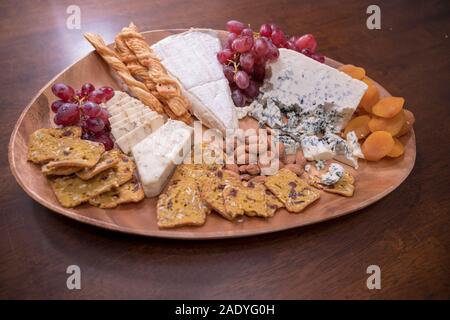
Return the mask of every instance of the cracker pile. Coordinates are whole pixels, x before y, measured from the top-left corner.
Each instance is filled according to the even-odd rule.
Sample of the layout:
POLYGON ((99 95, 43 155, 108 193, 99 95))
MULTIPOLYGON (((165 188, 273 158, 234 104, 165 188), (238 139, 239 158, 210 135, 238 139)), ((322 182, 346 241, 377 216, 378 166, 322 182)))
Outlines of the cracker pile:
POLYGON ((65 207, 74 207, 83 203, 88 202, 92 205, 102 208, 113 208, 122 203, 137 202, 144 198, 143 188, 134 177, 136 168, 133 160, 116 149, 105 152, 103 144, 81 139, 81 127, 66 127, 64 128, 49 128, 37 130, 30 136, 28 154, 28 160, 41 165, 41 170, 43 174, 49 177, 51 186, 59 202, 65 207))
POLYGON ((283 169, 276 174, 267 178, 266 182, 252 181, 242 181, 237 174, 217 166, 205 165, 183 164, 177 167, 166 192, 160 195, 157 206, 157 214, 158 226, 162 228, 176 227, 190 225, 203 225, 209 212, 213 210, 229 221, 243 216, 268 218, 273 216, 278 209, 284 207, 291 213, 297 213, 301 211, 320 197, 319 191, 310 186, 291 171, 283 169))

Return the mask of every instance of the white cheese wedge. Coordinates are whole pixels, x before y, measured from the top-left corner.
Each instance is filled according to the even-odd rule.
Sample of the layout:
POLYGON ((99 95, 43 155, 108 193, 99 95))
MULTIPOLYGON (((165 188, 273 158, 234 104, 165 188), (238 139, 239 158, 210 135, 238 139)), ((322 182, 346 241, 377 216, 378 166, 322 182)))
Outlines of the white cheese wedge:
POLYGON ((131 117, 112 126, 111 127, 111 132, 115 139, 117 140, 128 133, 137 128, 147 122, 151 127, 151 131, 155 131, 164 124, 164 117, 154 112, 142 116, 138 115, 131 117))
POLYGON ((221 44, 216 32, 212 30, 192 29, 192 30, 179 34, 167 37, 153 45, 152 48, 170 74, 181 82, 183 94, 190 100, 192 110, 195 116, 206 126, 212 128, 216 128, 223 132, 227 129, 234 129, 238 128, 238 123, 234 104, 232 100, 228 82, 223 73, 223 69, 216 56, 217 52, 221 50, 221 44))
POLYGON ((131 101, 129 101, 125 103, 122 105, 118 104, 113 107, 111 107, 108 111, 112 117, 113 116, 116 115, 122 111, 122 110, 130 108, 135 108, 137 107, 150 109, 143 104, 139 101, 134 99, 131 101))
POLYGON ((193 128, 180 121, 172 120, 168 120, 163 126, 140 142, 132 148, 132 154, 135 160, 142 185, 146 196, 151 197, 156 196, 160 194, 166 182, 175 169, 176 165, 182 162, 185 156, 189 153, 192 141, 193 128), (183 151, 183 156, 179 156, 181 151, 183 151))
POLYGON ((349 120, 367 89, 367 85, 361 81, 352 78, 346 74, 336 69, 309 58, 302 54, 292 50, 282 48, 279 49, 280 55, 277 60, 269 64, 270 70, 270 77, 266 79, 264 87, 265 95, 272 98, 283 105, 290 106, 295 105, 301 108, 305 112, 312 111, 320 105, 328 107, 327 119, 334 132, 338 132, 342 130, 349 120))

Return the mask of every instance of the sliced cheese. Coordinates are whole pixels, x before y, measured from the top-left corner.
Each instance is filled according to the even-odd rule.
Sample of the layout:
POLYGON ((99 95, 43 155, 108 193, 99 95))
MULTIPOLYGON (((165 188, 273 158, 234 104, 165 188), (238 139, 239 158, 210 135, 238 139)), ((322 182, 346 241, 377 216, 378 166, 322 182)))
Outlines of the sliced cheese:
POLYGON ((192 139, 193 128, 180 121, 172 120, 168 120, 163 126, 137 144, 132 149, 132 154, 135 160, 141 182, 147 197, 152 197, 160 194, 165 184, 169 177, 173 172, 177 164, 181 163, 190 150, 192 139), (182 156, 180 156, 180 151, 184 151, 182 156))
POLYGON ((144 122, 144 123, 117 139, 116 138, 116 143, 120 148, 123 152, 127 154, 131 152, 132 147, 141 141, 153 132, 152 127, 150 122, 144 122))
POLYGON ((134 115, 142 116, 149 113, 154 112, 149 109, 138 107, 136 108, 130 108, 121 110, 121 112, 109 118, 110 124, 113 125, 118 122, 122 120, 126 119, 134 115))
POLYGON ((192 29, 192 30, 179 34, 167 37, 152 46, 153 49, 169 73, 179 81, 182 86, 182 92, 190 101, 192 110, 195 116, 206 126, 212 128, 217 128, 223 132, 227 129, 234 129, 238 128, 238 123, 234 104, 231 98, 231 93, 228 82, 224 76, 222 66, 218 61, 216 56, 217 52, 221 50, 221 44, 216 32, 212 30, 208 30, 192 29))
POLYGON ((145 123, 149 123, 151 127, 152 131, 155 131, 164 124, 164 117, 154 112, 141 116, 139 115, 133 116, 117 123, 111 127, 111 132, 115 139, 117 140, 128 133, 137 128, 145 123))

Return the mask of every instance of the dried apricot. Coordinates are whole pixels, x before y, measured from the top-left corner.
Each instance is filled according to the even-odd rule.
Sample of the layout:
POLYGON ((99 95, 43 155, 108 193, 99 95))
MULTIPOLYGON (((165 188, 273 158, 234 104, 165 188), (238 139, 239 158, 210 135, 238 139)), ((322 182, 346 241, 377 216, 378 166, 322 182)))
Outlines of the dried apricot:
POLYGON ((345 128, 344 133, 344 137, 346 137, 349 131, 354 131, 358 139, 360 139, 364 138, 371 133, 368 124, 371 118, 367 115, 362 115, 354 118, 349 122, 345 128))
POLYGON ((404 98, 398 97, 385 97, 378 101, 372 108, 372 113, 377 116, 385 118, 391 118, 398 114, 402 109, 405 101, 404 98))
POLYGON ((375 116, 369 121, 368 126, 371 132, 380 131, 387 131, 393 136, 397 135, 400 131, 405 123, 405 119, 404 112, 402 111, 392 118, 383 118, 375 116))
POLYGON ((365 76, 365 71, 363 68, 359 67, 357 67, 351 64, 347 64, 340 67, 337 69, 345 73, 355 79, 362 80, 365 76))
POLYGON ((389 132, 383 131, 377 131, 369 135, 362 145, 362 149, 365 159, 371 161, 378 161, 380 160, 389 153, 390 153, 395 144, 394 140, 392 136, 389 132))
POLYGON ((404 154, 404 147, 402 143, 396 138, 394 138, 394 141, 395 143, 392 149, 387 155, 387 156, 395 158, 396 157, 398 157, 404 154))
POLYGON ((359 106, 367 112, 370 113, 372 112, 372 107, 380 100, 380 96, 378 88, 373 81, 365 77, 365 78, 361 80, 368 85, 368 88, 361 100, 359 106))
POLYGON ((399 133, 395 136, 401 136, 407 133, 411 130, 415 120, 414 114, 410 111, 406 109, 404 109, 405 122, 399 133))

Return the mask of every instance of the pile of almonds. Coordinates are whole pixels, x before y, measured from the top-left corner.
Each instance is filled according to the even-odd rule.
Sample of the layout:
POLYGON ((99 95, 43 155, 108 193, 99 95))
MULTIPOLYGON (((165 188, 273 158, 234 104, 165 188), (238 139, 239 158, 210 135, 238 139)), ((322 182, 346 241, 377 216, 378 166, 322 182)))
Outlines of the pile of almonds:
MULTIPOLYGON (((293 172, 299 176, 303 173, 306 161, 301 150, 297 150, 295 154, 286 154, 284 144, 273 137, 270 131, 264 131, 268 133, 261 136, 262 142, 267 136, 267 144, 263 144, 259 145, 260 138, 260 132, 258 129, 255 136, 245 136, 245 139, 240 140, 239 138, 234 139, 234 154, 229 156, 234 156, 234 163, 225 165, 224 169, 234 174, 239 176, 241 180, 260 182, 264 182, 267 175, 275 174, 280 168, 285 168, 293 172), (266 161, 261 161, 263 156, 266 161)), ((227 153, 227 147, 224 142, 224 152, 227 153)))

